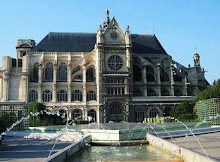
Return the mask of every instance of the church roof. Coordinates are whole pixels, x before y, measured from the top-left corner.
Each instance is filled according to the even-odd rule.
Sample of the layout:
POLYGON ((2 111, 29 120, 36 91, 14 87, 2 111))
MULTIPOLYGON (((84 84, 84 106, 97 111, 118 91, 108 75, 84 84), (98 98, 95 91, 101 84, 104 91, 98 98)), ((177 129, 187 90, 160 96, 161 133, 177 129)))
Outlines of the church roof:
MULTIPOLYGON (((32 50, 33 51, 55 52, 89 52, 93 50, 96 42, 96 33, 70 33, 54 32, 50 32, 47 36, 36 45, 32 50)), ((131 35, 132 41, 133 52, 139 54, 167 54, 157 39, 155 35, 147 35, 133 34, 131 35)))

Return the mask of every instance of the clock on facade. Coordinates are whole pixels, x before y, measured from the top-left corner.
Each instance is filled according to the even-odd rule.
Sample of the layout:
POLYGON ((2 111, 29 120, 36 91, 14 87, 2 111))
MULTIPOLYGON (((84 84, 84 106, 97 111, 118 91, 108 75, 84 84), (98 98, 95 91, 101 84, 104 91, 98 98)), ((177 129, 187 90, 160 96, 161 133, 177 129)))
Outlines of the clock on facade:
POLYGON ((123 61, 121 57, 116 55, 112 55, 114 56, 110 56, 107 62, 108 62, 108 65, 110 69, 116 71, 121 69, 123 65, 123 61))

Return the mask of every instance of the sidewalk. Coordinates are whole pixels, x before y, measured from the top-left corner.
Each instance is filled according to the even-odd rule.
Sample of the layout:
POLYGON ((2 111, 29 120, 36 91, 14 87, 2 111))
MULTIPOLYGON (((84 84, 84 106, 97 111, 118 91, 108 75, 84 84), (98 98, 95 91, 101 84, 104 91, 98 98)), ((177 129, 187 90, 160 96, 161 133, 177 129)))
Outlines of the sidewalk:
MULTIPOLYGON (((28 139, 21 137, 4 137, 4 140, 2 141, 2 145, 0 149, 0 161, 4 161, 23 162, 37 162, 41 161, 46 160, 56 141, 43 140, 35 139, 28 139)), ((69 142, 65 142, 59 141, 54 148, 54 150, 51 155, 66 147, 71 144, 73 143, 69 142)))
MULTIPOLYGON (((215 132, 217 133, 204 134, 200 135, 196 135, 196 137, 200 142, 202 146, 206 152, 208 156, 216 159, 220 161, 220 132, 215 132)), ((195 152, 198 152, 202 154, 205 154, 201 147, 200 146, 197 140, 192 136, 185 136, 187 137, 174 138, 174 141, 179 145, 191 150, 195 152)), ((173 143, 173 140, 171 139, 166 139, 169 141, 173 143)))

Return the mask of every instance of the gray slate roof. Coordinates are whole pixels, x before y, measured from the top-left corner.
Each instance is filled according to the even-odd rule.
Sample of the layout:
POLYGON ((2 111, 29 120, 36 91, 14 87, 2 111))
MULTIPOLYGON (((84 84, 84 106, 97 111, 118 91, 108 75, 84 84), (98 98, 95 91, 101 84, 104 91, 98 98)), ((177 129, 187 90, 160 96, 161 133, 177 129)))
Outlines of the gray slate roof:
MULTIPOLYGON (((68 33, 54 32, 50 32, 49 34, 32 49, 32 51, 56 52, 89 52, 93 50, 96 42, 96 33, 68 33)), ((133 34, 131 35, 132 39, 133 52, 134 52, 138 54, 167 54, 157 39, 155 35, 147 35, 133 34)))

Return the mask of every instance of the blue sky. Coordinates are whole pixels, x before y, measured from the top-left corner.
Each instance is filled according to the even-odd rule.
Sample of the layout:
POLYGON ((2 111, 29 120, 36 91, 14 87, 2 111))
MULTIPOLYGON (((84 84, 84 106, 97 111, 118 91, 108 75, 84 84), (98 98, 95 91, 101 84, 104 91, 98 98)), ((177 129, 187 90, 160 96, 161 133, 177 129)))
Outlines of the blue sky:
POLYGON ((16 57, 16 45, 17 39, 33 39, 38 43, 50 32, 96 32, 99 24, 103 24, 105 8, 108 8, 110 12, 110 17, 115 16, 123 32, 128 24, 132 33, 145 34, 155 34, 168 54, 172 56, 174 60, 185 66, 189 64, 193 65, 193 56, 197 46, 197 51, 200 55, 201 59, 201 65, 206 71, 206 79, 212 84, 214 79, 220 78, 220 0, 130 0, 110 0, 108 1, 100 0, 40 0, 36 1, 32 0, 21 0, 17 1, 9 0, 0 0, 0 67, 2 64, 2 57, 7 56, 16 57))

